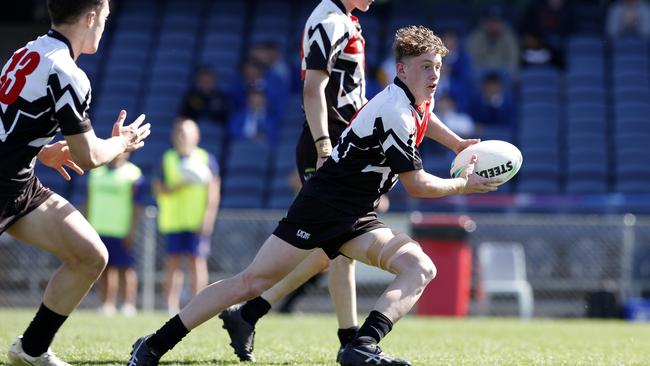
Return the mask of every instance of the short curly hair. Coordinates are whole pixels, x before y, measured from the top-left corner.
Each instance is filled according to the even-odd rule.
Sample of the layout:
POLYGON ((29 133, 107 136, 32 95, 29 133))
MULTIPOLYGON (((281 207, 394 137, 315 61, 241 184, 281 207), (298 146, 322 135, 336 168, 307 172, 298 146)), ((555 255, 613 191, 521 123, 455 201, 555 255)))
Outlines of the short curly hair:
POLYGON ((429 28, 422 26, 409 26, 397 29, 393 49, 396 61, 401 62, 406 57, 415 57, 431 51, 435 54, 439 54, 443 57, 447 55, 449 51, 443 43, 440 37, 436 36, 429 28))

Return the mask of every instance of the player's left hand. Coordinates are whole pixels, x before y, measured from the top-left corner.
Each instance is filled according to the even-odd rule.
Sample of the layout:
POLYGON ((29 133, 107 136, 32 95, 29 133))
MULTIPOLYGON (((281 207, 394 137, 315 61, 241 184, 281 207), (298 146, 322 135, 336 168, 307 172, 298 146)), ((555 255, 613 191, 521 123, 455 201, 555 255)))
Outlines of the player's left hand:
POLYGON ((454 149, 454 152, 457 154, 464 150, 466 148, 481 141, 480 139, 463 139, 458 142, 458 143, 454 149))
POLYGON ((38 155, 38 159, 45 165, 58 171, 63 177, 67 181, 71 180, 71 177, 64 167, 65 166, 70 168, 80 175, 84 175, 84 170, 77 165, 73 160, 68 146, 66 141, 59 141, 53 144, 44 146, 38 155))

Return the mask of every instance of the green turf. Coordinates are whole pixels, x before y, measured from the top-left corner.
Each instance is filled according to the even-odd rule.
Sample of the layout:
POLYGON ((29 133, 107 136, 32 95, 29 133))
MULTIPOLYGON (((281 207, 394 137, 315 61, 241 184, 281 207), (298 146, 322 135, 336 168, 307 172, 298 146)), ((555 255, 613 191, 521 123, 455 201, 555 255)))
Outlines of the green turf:
MULTIPOLYGON (((395 330, 381 343, 387 352, 410 360, 416 365, 586 365, 650 365, 650 324, 609 321, 551 320, 520 321, 516 319, 471 319, 463 320, 408 317, 397 325, 395 330)), ((82 311, 74 314, 56 338, 53 348, 62 358, 75 365, 125 365, 132 342, 139 336, 153 331, 167 319, 164 314, 151 314, 128 318, 117 316, 109 318, 82 311)), ((335 316, 329 315, 272 316, 259 321, 255 352, 259 365, 337 365, 334 361, 337 348, 335 316)), ((162 360, 164 365, 234 365, 239 364, 231 352, 226 334, 219 321, 213 320, 198 328, 162 360)), ((14 310, 0 310, 0 365, 6 364, 6 350, 13 339, 25 329, 34 311, 14 310)))

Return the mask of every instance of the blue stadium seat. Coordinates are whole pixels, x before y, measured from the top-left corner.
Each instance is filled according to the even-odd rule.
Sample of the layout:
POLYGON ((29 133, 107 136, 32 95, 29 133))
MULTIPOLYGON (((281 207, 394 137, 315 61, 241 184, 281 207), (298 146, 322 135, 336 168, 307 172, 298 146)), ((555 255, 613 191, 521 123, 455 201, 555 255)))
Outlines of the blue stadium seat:
POLYGON ((605 49, 605 42, 602 37, 586 35, 577 35, 569 38, 566 48, 566 51, 569 57, 580 56, 595 56, 599 57, 603 56, 605 49))
POLYGON ((600 103, 604 104, 606 100, 606 92, 605 88, 599 88, 567 85, 567 101, 569 104, 582 103, 600 103))
POLYGON ((594 74, 592 69, 589 73, 584 72, 579 69, 569 69, 566 74, 566 85, 570 85, 574 87, 578 87, 578 86, 587 88, 592 87, 601 89, 605 87, 605 75, 602 69, 599 74, 594 74))
POLYGON ((595 102, 587 102, 579 103, 575 102, 567 105, 567 117, 570 119, 591 119, 596 120, 608 117, 607 116, 606 106, 604 104, 595 102))
POLYGON ((615 57, 636 56, 643 56, 648 57, 650 48, 647 40, 639 38, 620 38, 612 41, 612 53, 615 57))
POLYGON ((648 86, 631 84, 623 85, 621 84, 613 89, 613 93, 614 103, 618 104, 622 102, 635 102, 644 103, 650 100, 650 89, 648 86))
POLYGON ((615 114, 617 119, 638 119, 645 118, 647 119, 650 114, 650 101, 645 103, 641 103, 629 102, 631 103, 623 102, 617 103, 615 106, 615 114))
POLYGON ((581 117, 567 118, 567 127, 566 132, 570 135, 574 134, 595 133, 604 134, 607 130, 607 120, 605 116, 602 116, 597 118, 581 117))
POLYGON ((523 70, 521 74, 522 82, 522 86, 527 87, 532 85, 543 86, 548 86, 557 89, 557 85, 559 85, 560 78, 560 74, 558 70, 554 68, 546 67, 541 67, 537 68, 528 68, 523 70))
POLYGON ((271 192, 268 203, 267 208, 271 209, 282 210, 287 210, 290 206, 295 198, 295 194, 291 191, 283 191, 279 192, 273 191, 275 192, 271 192))
POLYGON ((581 131, 571 131, 567 136, 567 150, 570 152, 575 149, 579 150, 584 149, 598 149, 604 151, 607 147, 608 138, 604 131, 599 132, 591 128, 592 129, 581 131))
POLYGON ((542 84, 538 85, 534 84, 531 85, 527 84, 522 84, 521 94, 521 98, 524 103, 529 102, 544 100, 551 102, 553 104, 559 103, 560 94, 559 89, 557 85, 552 85, 542 84))
POLYGON ((605 69, 605 60, 603 56, 581 55, 568 58, 568 63, 569 71, 573 74, 598 77, 602 75, 605 69))

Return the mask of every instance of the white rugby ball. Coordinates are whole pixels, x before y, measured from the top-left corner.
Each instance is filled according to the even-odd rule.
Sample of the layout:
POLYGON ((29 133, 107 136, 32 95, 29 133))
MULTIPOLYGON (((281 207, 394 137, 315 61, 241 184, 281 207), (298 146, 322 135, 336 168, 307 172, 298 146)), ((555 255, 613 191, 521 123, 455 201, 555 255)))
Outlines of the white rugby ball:
POLYGON ((210 168, 206 165, 192 159, 186 158, 181 160, 180 167, 180 174, 183 180, 188 183, 193 184, 205 184, 209 182, 213 177, 210 168))
POLYGON ((459 176, 468 164, 472 155, 477 154, 477 161, 474 172, 486 178, 496 178, 500 180, 501 185, 515 176, 520 169, 523 162, 523 158, 519 149, 515 146, 505 141, 497 140, 486 140, 470 146, 465 149, 458 154, 452 163, 450 172, 451 176, 455 178, 459 176))

